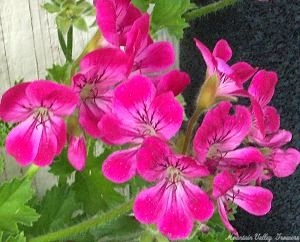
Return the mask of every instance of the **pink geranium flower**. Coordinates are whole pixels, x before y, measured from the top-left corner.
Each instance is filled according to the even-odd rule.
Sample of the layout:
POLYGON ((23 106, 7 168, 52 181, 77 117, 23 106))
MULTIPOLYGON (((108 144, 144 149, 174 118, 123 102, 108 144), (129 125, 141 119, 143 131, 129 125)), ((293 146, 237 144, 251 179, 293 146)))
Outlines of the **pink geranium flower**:
POLYGON ((76 107, 78 99, 76 94, 68 87, 45 80, 40 80, 29 83, 22 83, 15 86, 8 90, 2 97, 0 107, 0 118, 7 122, 19 123, 16 127, 11 130, 6 139, 5 146, 7 152, 14 157, 19 164, 23 166, 33 163, 39 166, 44 166, 48 165, 53 161, 54 157, 60 153, 66 141, 66 126, 62 117, 66 115, 70 115, 76 107))
POLYGON ((253 178, 249 180, 249 176, 247 174, 240 177, 232 174, 226 171, 222 171, 222 172, 215 176, 213 183, 213 196, 217 199, 218 209, 221 219, 227 229, 232 233, 237 236, 239 235, 236 230, 230 223, 228 219, 228 215, 230 212, 230 202, 234 203, 248 212, 253 215, 260 216, 267 214, 271 208, 271 204, 273 197, 272 192, 267 189, 261 187, 249 185, 253 178))
POLYGON ((87 153, 85 140, 83 136, 82 135, 78 136, 72 135, 71 137, 70 135, 67 153, 67 155, 69 162, 76 170, 80 171, 84 169, 86 163, 87 153))
POLYGON ((156 90, 154 85, 150 79, 142 76, 136 76, 118 86, 115 90, 115 96, 113 102, 112 112, 104 115, 98 125, 100 132, 100 136, 102 140, 109 144, 118 145, 130 145, 130 148, 115 152, 106 159, 102 168, 104 175, 109 179, 115 182, 125 182, 135 175, 136 167, 136 153, 146 137, 153 136, 158 136, 167 140, 174 136, 180 127, 183 120, 183 109, 178 101, 174 97, 173 93, 169 92, 156 96, 156 90))
POLYGON ((150 224, 156 224, 161 233, 172 240, 183 239, 187 238, 193 229, 193 224, 194 220, 202 222, 206 221, 212 216, 214 208, 212 203, 207 195, 197 186, 192 183, 191 179, 197 178, 209 175, 208 170, 189 157, 181 155, 174 154, 165 142, 156 137, 151 137, 146 139, 137 155, 138 161, 137 169, 140 175, 146 180, 150 182, 158 182, 155 186, 142 190, 137 196, 135 200, 133 209, 135 216, 141 223, 150 224))
POLYGON ((232 51, 227 41, 222 39, 217 42, 212 53, 203 43, 196 39, 194 39, 198 48, 202 55, 207 66, 207 78, 215 74, 218 76, 219 83, 217 84, 216 97, 235 97, 236 95, 240 95, 245 96, 246 94, 243 87, 244 82, 248 80, 256 71, 256 68, 254 68, 245 62, 238 62, 231 66, 229 66, 227 62, 231 59, 232 55, 232 51))
POLYGON ((102 48, 89 53, 81 60, 80 65, 81 71, 72 78, 72 85, 75 92, 79 93, 80 98, 79 109, 79 123, 90 136, 99 137, 99 131, 97 125, 101 118, 104 114, 111 111, 113 92, 116 85, 125 80, 128 66, 128 60, 126 55, 121 50, 109 48, 102 48))
POLYGON ((213 155, 218 153, 221 154, 236 149, 242 142, 245 138, 249 132, 251 125, 251 118, 250 113, 245 107, 238 105, 234 106, 228 102, 221 102, 213 109, 207 112, 200 127, 198 129, 196 133, 194 138, 193 145, 198 161, 204 162, 206 158, 212 157, 213 155))
POLYGON ((259 142, 263 142, 266 135, 271 134, 278 132, 280 125, 280 117, 277 111, 274 107, 268 105, 271 100, 275 90, 275 87, 278 81, 277 74, 274 72, 262 70, 255 74, 249 86, 248 91, 250 96, 251 104, 251 111, 253 118, 253 126, 251 132, 249 136, 253 139, 259 142))
POLYGON ((254 143, 264 148, 267 161, 264 167, 265 171, 262 175, 262 179, 268 179, 273 175, 280 177, 285 177, 291 175, 296 169, 300 162, 300 152, 292 148, 285 150, 280 148, 292 140, 292 134, 288 131, 280 129, 280 117, 277 111, 274 107, 268 105, 270 102, 274 93, 276 85, 278 81, 277 74, 274 72, 262 70, 257 73, 253 78, 248 89, 251 101, 252 125, 251 131, 249 134, 249 140, 254 143))
POLYGON ((261 172, 261 164, 266 162, 266 160, 261 152, 257 148, 251 147, 239 147, 250 131, 251 123, 251 119, 250 112, 244 107, 238 105, 234 107, 233 105, 228 102, 220 102, 218 106, 211 110, 205 116, 201 125, 197 131, 193 142, 194 144, 194 148, 198 161, 205 164, 209 167, 211 173, 217 173, 222 170, 238 170, 245 169, 249 172, 261 172))
POLYGON ((131 28, 135 20, 142 15, 140 11, 135 7, 133 5, 130 0, 98 0, 94 3, 96 7, 96 17, 97 23, 103 35, 107 41, 116 46, 126 46, 127 35, 131 28))

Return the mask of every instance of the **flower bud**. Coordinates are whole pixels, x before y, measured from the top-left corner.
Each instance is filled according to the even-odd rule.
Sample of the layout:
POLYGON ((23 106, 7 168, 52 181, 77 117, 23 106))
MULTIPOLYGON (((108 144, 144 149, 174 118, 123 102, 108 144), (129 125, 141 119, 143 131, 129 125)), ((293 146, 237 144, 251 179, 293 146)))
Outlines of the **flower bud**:
POLYGON ((216 101, 216 94, 219 80, 216 74, 213 75, 207 78, 201 87, 200 92, 197 98, 197 108, 203 110, 207 109, 214 105, 216 101))

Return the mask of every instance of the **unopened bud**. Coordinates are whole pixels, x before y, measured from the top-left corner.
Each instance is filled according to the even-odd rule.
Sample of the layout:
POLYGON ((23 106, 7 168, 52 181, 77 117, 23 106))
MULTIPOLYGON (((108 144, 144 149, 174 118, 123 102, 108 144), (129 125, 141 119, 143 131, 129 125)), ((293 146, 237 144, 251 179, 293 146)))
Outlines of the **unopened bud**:
POLYGON ((217 76, 216 74, 211 76, 207 79, 205 81, 201 87, 200 92, 197 99, 197 108, 204 110, 209 108, 215 104, 216 100, 216 94, 219 81, 217 76))

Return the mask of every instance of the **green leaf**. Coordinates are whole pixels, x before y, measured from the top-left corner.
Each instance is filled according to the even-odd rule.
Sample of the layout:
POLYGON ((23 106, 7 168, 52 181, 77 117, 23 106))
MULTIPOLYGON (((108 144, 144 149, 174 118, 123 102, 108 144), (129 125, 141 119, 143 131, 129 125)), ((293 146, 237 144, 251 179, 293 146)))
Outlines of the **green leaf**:
POLYGON ((101 164, 106 157, 113 151, 107 148, 101 156, 97 157, 94 156, 94 144, 90 145, 88 155, 86 167, 83 172, 76 172, 75 177, 74 189, 76 193, 76 197, 77 201, 83 203, 84 210, 87 214, 92 215, 100 211, 104 211, 124 201, 124 198, 115 190, 116 186, 115 184, 109 181, 102 175, 101 170, 101 164))
POLYGON ((54 4, 48 3, 46 3, 42 6, 47 12, 52 13, 59 12, 60 10, 59 6, 58 6, 54 4))
POLYGON ((39 219, 30 230, 30 235, 38 235, 57 230, 75 223, 73 216, 75 211, 78 211, 80 208, 80 204, 76 203, 75 194, 66 183, 62 185, 53 187, 47 191, 43 199, 37 207, 37 210, 41 215, 39 219))
POLYGON ((80 30, 84 31, 88 31, 88 27, 86 21, 85 22, 84 18, 80 17, 78 18, 76 18, 73 23, 74 27, 75 27, 80 30))
POLYGON ((10 126, 10 125, 6 123, 1 120, 0 121, 0 147, 3 147, 5 142, 6 137, 12 128, 12 126, 10 126))
POLYGON ((71 25, 71 22, 68 17, 67 17, 62 14, 61 15, 57 15, 56 19, 56 23, 59 30, 64 34, 66 34, 69 29, 71 25))
POLYGON ((5 183, 0 186, 0 230, 7 231, 14 233, 18 232, 18 223, 28 226, 31 226, 33 222, 37 220, 39 216, 34 209, 30 208, 26 203, 31 199, 33 195, 33 191, 31 187, 31 184, 29 180, 24 180, 14 179, 10 181, 5 183))
POLYGON ((75 171, 68 161, 66 148, 62 152, 55 160, 52 164, 50 168, 49 172, 61 178, 63 177, 67 179, 67 178, 71 176, 71 174, 75 171))
POLYGON ((0 231, 0 241, 5 242, 26 242, 26 239, 24 235, 24 232, 22 232, 15 234, 11 234, 7 232, 0 231))
POLYGON ((59 83, 70 83, 71 73, 72 68, 72 64, 67 62, 63 65, 59 65, 53 64, 53 66, 51 68, 47 69, 47 74, 46 78, 52 80, 53 80, 59 83))
POLYGON ((143 12, 146 12, 149 7, 150 1, 151 0, 132 0, 131 2, 138 8, 143 12))
POLYGON ((190 2, 190 0, 154 0, 155 5, 153 10, 152 17, 151 22, 152 20, 152 32, 154 33, 161 29, 166 28, 169 34, 173 35, 179 39, 183 37, 183 29, 189 26, 188 24, 182 16, 183 14, 193 6, 190 2))
POLYGON ((10 237, 6 238, 5 242, 26 242, 26 239, 23 232, 19 233, 21 234, 9 236, 10 237))

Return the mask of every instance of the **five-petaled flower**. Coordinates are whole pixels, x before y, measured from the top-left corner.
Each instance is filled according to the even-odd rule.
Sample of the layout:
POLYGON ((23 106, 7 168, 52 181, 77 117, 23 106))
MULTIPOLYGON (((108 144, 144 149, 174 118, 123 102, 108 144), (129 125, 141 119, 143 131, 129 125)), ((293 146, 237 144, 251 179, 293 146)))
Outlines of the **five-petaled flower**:
POLYGON ((60 153, 64 146, 66 141, 66 125, 62 116, 70 115, 76 107, 78 100, 77 95, 68 87, 46 80, 37 80, 37 81, 21 83, 8 90, 2 97, 0 107, 0 118, 6 122, 19 123, 16 127, 13 128, 6 138, 5 147, 8 154, 12 155, 20 165, 25 166, 31 163, 31 162, 39 166, 44 166, 48 165, 53 161, 54 157, 60 153))
POLYGON ((237 236, 239 236, 235 228, 233 228, 228 219, 228 214, 230 210, 230 202, 234 203, 248 212, 253 215, 260 216, 267 214, 271 208, 271 204, 273 197, 272 192, 267 189, 257 186, 249 185, 251 181, 256 180, 255 176, 249 176, 249 173, 246 169, 246 175, 244 171, 234 175, 227 171, 223 171, 215 176, 213 183, 213 196, 217 199, 218 209, 221 219, 227 229, 232 233, 237 236))
POLYGON ((136 153, 146 137, 153 136, 158 136, 164 139, 168 140, 174 136, 179 129, 183 120, 183 108, 175 98, 171 91, 156 96, 156 88, 150 79, 142 76, 136 76, 131 79, 118 86, 115 90, 114 100, 113 101, 112 112, 104 115, 98 125, 101 139, 109 144, 116 145, 131 145, 129 148, 112 153, 104 162, 102 169, 104 175, 111 180, 119 183, 127 181, 136 174, 136 153))
POLYGON ((192 183, 192 179, 199 178, 209 175, 207 168, 202 165, 198 164, 195 160, 190 157, 174 153, 165 142, 156 137, 149 137, 144 142, 137 155, 138 162, 137 167, 138 172, 146 181, 153 182, 158 182, 155 186, 142 190, 137 196, 135 200, 133 210, 136 218, 141 222, 147 224, 155 223, 160 231, 160 232, 172 240, 183 239, 187 238, 193 229, 193 224, 194 220, 202 222, 207 221, 212 215, 214 210, 213 205, 207 194, 200 189, 200 187, 192 183))
POLYGON ((104 114, 111 111, 112 99, 115 86, 126 79, 128 60, 127 56, 120 50, 111 48, 102 48, 89 53, 80 61, 80 72, 75 75, 72 80, 72 84, 74 91, 78 93, 80 97, 79 108, 79 122, 86 132, 93 137, 99 137, 99 131, 97 125, 104 114))

